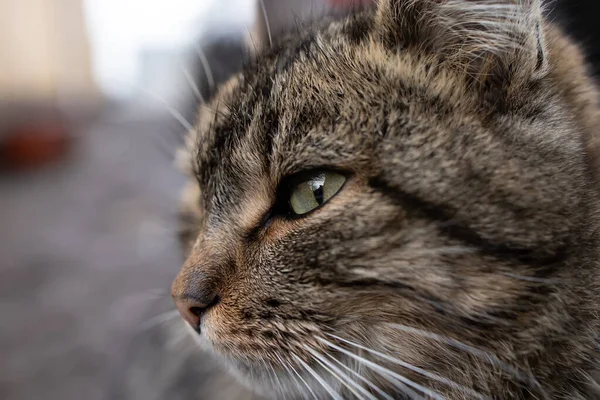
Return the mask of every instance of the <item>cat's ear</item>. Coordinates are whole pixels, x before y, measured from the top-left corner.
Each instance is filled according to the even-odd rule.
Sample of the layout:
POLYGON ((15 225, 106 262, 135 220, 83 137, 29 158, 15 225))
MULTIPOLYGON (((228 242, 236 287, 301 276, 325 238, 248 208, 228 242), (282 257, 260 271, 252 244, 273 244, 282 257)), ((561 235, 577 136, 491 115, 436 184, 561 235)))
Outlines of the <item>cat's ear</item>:
POLYGON ((438 55, 441 59, 480 77, 496 74, 502 74, 503 78, 516 79, 537 79, 544 76, 548 70, 541 0, 380 0, 377 15, 378 28, 381 37, 388 46, 399 48, 412 47, 438 55))

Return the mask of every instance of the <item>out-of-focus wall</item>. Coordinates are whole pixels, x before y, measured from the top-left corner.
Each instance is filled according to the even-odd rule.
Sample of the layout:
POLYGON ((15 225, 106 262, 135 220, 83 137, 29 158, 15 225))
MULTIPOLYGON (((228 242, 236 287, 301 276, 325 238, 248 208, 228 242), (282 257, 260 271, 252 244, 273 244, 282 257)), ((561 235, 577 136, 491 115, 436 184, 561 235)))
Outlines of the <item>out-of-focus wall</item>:
POLYGON ((276 36, 282 31, 295 24, 310 23, 311 20, 316 19, 324 13, 329 6, 329 0, 257 0, 257 20, 254 29, 252 40, 259 40, 263 46, 268 40, 269 34, 276 36))
POLYGON ((344 15, 354 8, 374 4, 376 0, 255 0, 257 4, 257 19, 252 34, 253 36, 252 41, 258 41, 262 46, 269 41, 269 34, 276 37, 283 31, 287 30, 296 26, 309 26, 313 21, 318 20, 324 15, 344 15))
POLYGON ((0 101, 17 102, 42 102, 55 101, 58 97, 91 98, 96 96, 97 90, 92 76, 89 47, 83 14, 82 0, 0 0, 0 101))

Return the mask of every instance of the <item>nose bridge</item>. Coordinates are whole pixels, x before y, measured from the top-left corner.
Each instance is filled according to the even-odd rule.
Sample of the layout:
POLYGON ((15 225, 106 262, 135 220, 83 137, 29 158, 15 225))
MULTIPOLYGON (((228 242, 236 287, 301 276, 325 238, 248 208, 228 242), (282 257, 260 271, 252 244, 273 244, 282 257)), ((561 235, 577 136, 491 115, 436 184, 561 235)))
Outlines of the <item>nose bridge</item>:
POLYGON ((195 246, 184 263, 172 286, 172 294, 175 299, 192 299, 201 303, 209 303, 219 293, 222 288, 227 262, 226 254, 217 243, 207 241, 203 241, 195 246))

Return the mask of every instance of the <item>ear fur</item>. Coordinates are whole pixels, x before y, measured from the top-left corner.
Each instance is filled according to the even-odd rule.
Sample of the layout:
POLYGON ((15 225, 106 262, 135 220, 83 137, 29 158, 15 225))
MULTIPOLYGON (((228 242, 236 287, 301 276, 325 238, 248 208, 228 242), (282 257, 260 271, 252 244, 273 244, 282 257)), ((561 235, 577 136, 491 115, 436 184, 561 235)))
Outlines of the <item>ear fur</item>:
POLYGON ((377 17, 380 36, 387 46, 398 48, 407 48, 414 47, 439 56, 442 61, 482 79, 491 75, 512 81, 538 79, 546 75, 548 68, 544 35, 544 22, 540 0, 380 0, 377 17))

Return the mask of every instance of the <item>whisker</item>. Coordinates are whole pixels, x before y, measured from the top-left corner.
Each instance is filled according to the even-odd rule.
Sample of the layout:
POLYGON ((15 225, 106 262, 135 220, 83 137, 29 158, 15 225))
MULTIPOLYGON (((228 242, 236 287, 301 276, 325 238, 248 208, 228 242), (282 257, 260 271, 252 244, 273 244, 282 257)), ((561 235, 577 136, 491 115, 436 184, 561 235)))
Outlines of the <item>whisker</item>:
POLYGON ((324 379, 305 362, 301 358, 294 354, 293 355, 297 362, 298 362, 311 374, 332 397, 335 400, 344 400, 328 383, 324 381, 324 379))
POLYGON ((118 78, 112 78, 112 79, 121 83, 135 88, 149 97, 153 99, 157 102, 163 105, 168 112, 187 130, 189 131, 193 130, 193 124, 188 121, 182 114, 165 99, 157 94, 147 90, 144 88, 139 86, 122 80, 118 78))
POLYGON ((477 392, 471 389, 457 383, 449 379, 415 366, 409 363, 390 356, 381 352, 369 348, 332 334, 328 334, 336 339, 376 355, 388 361, 396 364, 431 379, 445 384, 455 389, 457 389, 469 394, 477 398, 484 398, 484 396, 477 392))
MULTIPOLYGON (((276 355, 277 357, 282 364, 284 363, 288 365, 287 366, 291 368, 292 370, 308 390, 313 397, 313 399, 318 400, 317 396, 308 383, 304 380, 296 368, 295 369, 291 362, 284 362, 282 358, 277 354, 276 355)), ((304 390, 303 393, 304 395, 304 390)))
POLYGON ((254 39, 254 36, 250 27, 246 25, 246 29, 248 33, 248 37, 251 43, 254 50, 254 54, 257 54, 258 52, 258 47, 254 39))
POLYGON ((405 377, 377 364, 357 355, 352 353, 349 351, 326 340, 326 339, 317 337, 317 339, 321 341, 327 345, 353 358, 371 368, 376 370, 380 372, 391 376, 399 380, 403 383, 413 388, 418 390, 427 395, 435 399, 440 400, 445 400, 445 398, 438 393, 419 384, 405 377))
POLYGON ((143 332, 148 330, 159 325, 161 325, 174 319, 180 315, 178 310, 170 310, 172 311, 165 312, 155 316, 147 320, 141 324, 139 332, 143 332))
POLYGON ((425 400, 425 397, 419 394, 405 384, 393 377, 388 374, 379 372, 384 379, 393 384, 402 391, 402 393, 408 396, 412 400, 425 400))
POLYGON ((272 376, 273 378, 276 382, 280 392, 282 393, 284 400, 287 398, 287 395, 283 389, 284 388, 279 379, 279 378, 272 365, 269 365, 270 368, 272 372, 272 376))
POLYGON ((534 377, 524 374, 524 372, 504 362, 493 354, 466 344, 456 339, 451 338, 417 328, 395 323, 386 324, 386 325, 405 332, 417 335, 444 343, 461 350, 463 350, 475 356, 501 368, 502 370, 523 381, 532 384, 537 387, 541 388, 541 386, 534 377))
POLYGON ((355 391, 355 389, 366 395, 369 399, 374 400, 378 399, 355 382, 346 374, 334 365, 328 360, 313 349, 306 345, 303 345, 304 348, 311 353, 316 360, 333 376, 341 382, 345 386, 359 399, 365 399, 361 396, 355 391))
POLYGON ((162 298, 166 298, 170 297, 169 293, 166 289, 162 288, 153 288, 145 290, 126 296, 122 301, 134 301, 143 299, 146 300, 152 300, 162 298))
POLYGON ((386 393, 371 381, 364 377, 359 373, 350 368, 340 361, 331 355, 327 354, 329 358, 351 373, 374 390, 376 392, 384 399, 389 400, 395 400, 391 396, 386 393))
POLYGON ((271 386, 278 392, 280 388, 281 389, 280 385, 276 385, 275 382, 275 378, 273 374, 275 374, 275 372, 273 368, 265 361, 266 360, 262 358, 261 363, 263 366, 267 377, 269 381, 271 386))
POLYGON ((273 45, 272 40, 270 24, 268 18, 266 8, 264 4, 264 0, 259 0, 259 2, 265 23, 265 24, 267 31, 270 47, 273 45))
POLYGON ((292 364, 283 360, 279 355, 275 353, 276 358, 277 358, 286 371, 294 381, 299 390, 301 391, 302 397, 306 399, 307 395, 304 389, 303 390, 300 384, 300 380, 302 382, 312 395, 315 400, 319 400, 318 399, 310 387, 293 366, 292 364), (295 377, 290 373, 292 372, 296 375, 295 377))
POLYGON ((160 96, 143 88, 137 88, 147 95, 153 98, 158 102, 162 104, 165 108, 187 131, 193 131, 193 124, 188 121, 179 111, 170 104, 167 100, 160 96))
POLYGON ((209 87, 211 92, 213 92, 215 88, 215 84, 214 75, 212 69, 204 51, 199 45, 196 50, 199 57, 208 82, 209 87))
POLYGON ((205 103, 204 97, 202 95, 197 83, 196 82, 192 76, 188 68, 182 63, 181 63, 180 67, 186 79, 198 101, 202 102, 200 103, 205 103))

